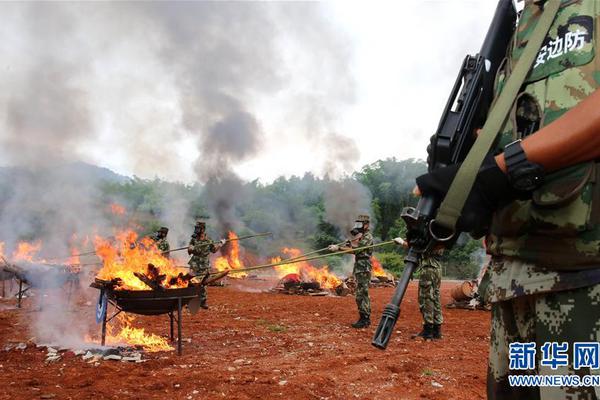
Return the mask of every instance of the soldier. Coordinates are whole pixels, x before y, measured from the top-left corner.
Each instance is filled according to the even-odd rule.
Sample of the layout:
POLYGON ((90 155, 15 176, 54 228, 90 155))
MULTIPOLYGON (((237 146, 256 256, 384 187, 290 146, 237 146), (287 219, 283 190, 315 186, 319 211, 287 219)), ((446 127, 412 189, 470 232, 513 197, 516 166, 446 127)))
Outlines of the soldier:
MULTIPOLYGON (((213 242, 206 234, 206 225, 204 221, 198 220, 195 226, 194 233, 192 234, 188 249, 188 253, 191 257, 188 264, 193 272, 197 275, 203 275, 209 272, 210 268, 210 261, 209 257, 210 253, 216 253, 225 242, 225 238, 218 242, 213 242)), ((202 285, 199 295, 202 309, 208 309, 206 288, 202 285)))
MULTIPOLYGON (((479 171, 457 226, 464 232, 488 228, 487 251, 492 257, 486 275, 488 300, 492 302, 492 314, 487 393, 489 399, 597 399, 599 393, 592 386, 511 386, 509 375, 537 374, 542 375, 582 375, 595 373, 593 365, 574 369, 575 346, 581 342, 594 344, 600 341, 598 300, 600 292, 600 93, 600 44, 597 33, 600 8, 597 1, 569 1, 562 3, 514 105, 512 117, 506 118, 493 154, 487 157, 479 171), (527 350, 533 357, 525 357, 525 344, 535 344, 527 350)), ((526 1, 505 66, 497 75, 496 88, 501 89, 512 71, 541 16, 555 5, 554 1, 526 1)), ((443 198, 458 169, 450 165, 419 177, 417 183, 421 193, 443 198)))
POLYGON ((167 240, 167 237, 169 230, 167 227, 161 227, 156 233, 151 236, 151 238, 154 242, 156 246, 163 254, 167 258, 169 258, 169 254, 170 246, 167 240))
MULTIPOLYGON (((355 260, 353 274, 356 281, 356 285, 355 298, 358 309, 359 317, 358 321, 352 324, 351 326, 358 329, 370 326, 370 316, 371 310, 369 294, 369 287, 372 267, 371 262, 372 249, 366 249, 354 252, 355 260)), ((359 215, 351 232, 353 239, 349 241, 347 246, 331 245, 327 248, 331 251, 348 250, 361 247, 368 246, 373 244, 373 237, 369 230, 369 226, 370 220, 368 215, 359 215)))
POLYGON ((441 325, 443 321, 440 296, 440 290, 442 271, 440 260, 441 250, 422 259, 419 281, 418 298, 419 306, 424 322, 422 331, 412 336, 414 338, 421 337, 426 340, 442 338, 441 329, 441 325))

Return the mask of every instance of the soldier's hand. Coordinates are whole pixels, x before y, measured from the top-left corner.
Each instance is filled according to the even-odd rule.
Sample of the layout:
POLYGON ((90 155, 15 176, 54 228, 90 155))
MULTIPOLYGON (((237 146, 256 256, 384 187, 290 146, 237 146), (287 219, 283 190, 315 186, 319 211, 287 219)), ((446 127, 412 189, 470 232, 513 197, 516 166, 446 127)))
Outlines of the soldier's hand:
POLYGON ((408 248, 408 242, 406 242, 403 238, 399 237, 397 237, 393 239, 394 243, 406 248, 407 246, 408 248))
POLYGON ((187 250, 188 254, 192 254, 194 250, 194 246, 189 245, 187 250))
POLYGON ((328 248, 328 250, 332 252, 336 252, 339 251, 340 247, 337 245, 329 245, 328 248))
POLYGON ((228 241, 225 239, 221 239, 219 242, 220 246, 226 245, 224 244, 228 241))
MULTIPOLYGON (((507 175, 503 173, 492 156, 488 155, 485 159, 477 175, 472 189, 468 197, 456 227, 458 232, 471 232, 479 236, 485 232, 489 226, 493 212, 501 208, 517 198, 518 193, 513 189, 509 183, 507 175)), ((444 199, 459 169, 461 164, 457 164, 437 169, 427 174, 417 177, 417 184, 419 192, 423 195, 431 195, 440 201, 444 199)))

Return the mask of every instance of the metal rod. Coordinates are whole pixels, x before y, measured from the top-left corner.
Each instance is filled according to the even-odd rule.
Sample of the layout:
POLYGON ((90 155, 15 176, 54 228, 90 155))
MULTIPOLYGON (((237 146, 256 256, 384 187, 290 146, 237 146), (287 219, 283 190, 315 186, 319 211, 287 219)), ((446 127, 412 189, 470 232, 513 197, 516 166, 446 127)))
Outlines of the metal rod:
MULTIPOLYGON (((101 334, 101 345, 104 346, 105 344, 106 333, 107 315, 107 310, 104 314, 102 323, 101 334)), ((108 308, 108 303, 107 306, 108 308)))
MULTIPOLYGON (((323 248, 306 253, 293 257, 283 260, 281 261, 288 261, 300 259, 304 258, 310 255, 316 254, 321 252, 327 250, 329 246, 323 248)), ((339 246, 348 242, 346 240, 335 244, 333 245, 339 246)))
POLYGON ((19 280, 19 286, 18 299, 17 308, 21 308, 22 295, 23 295, 22 287, 23 281, 21 280, 19 280))
POLYGON ((182 333, 181 319, 182 305, 182 301, 181 297, 179 298, 178 299, 178 312, 177 316, 178 330, 178 355, 181 356, 182 354, 182 337, 181 339, 182 333))
POLYGON ((174 323, 173 318, 174 318, 172 310, 170 313, 169 311, 170 323, 170 339, 172 343, 174 339, 174 323))
MULTIPOLYGON (((256 234, 243 236, 229 239, 225 239, 225 242, 237 241, 252 238, 272 235, 272 233, 270 232, 264 232, 266 233, 262 233, 256 234)), ((183 247, 172 249, 168 251, 162 252, 162 254, 167 254, 173 252, 189 249, 189 246, 184 246, 186 247, 183 247)), ((220 243, 219 241, 213 241, 203 244, 203 246, 207 246, 220 243)))
MULTIPOLYGON (((256 270, 269 268, 281 265, 291 264, 303 261, 309 261, 328 257, 338 255, 352 253, 366 249, 378 247, 395 243, 392 239, 389 241, 383 242, 376 244, 345 250, 340 251, 322 255, 304 258, 300 260, 285 260, 280 262, 256 266, 245 268, 238 269, 234 269, 228 270, 230 274, 256 270)), ((215 274, 220 272, 211 272, 211 274, 215 274)))

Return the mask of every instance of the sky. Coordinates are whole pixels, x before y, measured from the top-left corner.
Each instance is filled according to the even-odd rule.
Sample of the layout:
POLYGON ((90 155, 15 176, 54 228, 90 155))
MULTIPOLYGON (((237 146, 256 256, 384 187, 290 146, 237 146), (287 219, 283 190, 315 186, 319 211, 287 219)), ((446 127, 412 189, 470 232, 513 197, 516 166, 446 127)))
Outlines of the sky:
POLYGON ((269 182, 280 176, 301 175, 307 172, 320 176, 340 177, 381 158, 423 158, 430 135, 434 132, 464 55, 477 53, 495 9, 496 1, 339 1, 316 3, 1 3, 0 8, 2 42, 0 49, 0 164, 36 166, 65 161, 83 161, 109 168, 121 174, 191 183, 222 179, 233 174, 245 180, 269 182))

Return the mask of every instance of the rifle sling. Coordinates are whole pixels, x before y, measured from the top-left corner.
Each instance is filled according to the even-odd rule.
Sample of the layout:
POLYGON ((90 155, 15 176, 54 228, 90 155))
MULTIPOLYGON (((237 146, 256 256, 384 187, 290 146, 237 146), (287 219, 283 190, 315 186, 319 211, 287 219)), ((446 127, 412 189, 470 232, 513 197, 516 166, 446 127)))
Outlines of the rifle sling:
POLYGON ((507 82, 497 100, 493 105, 486 121, 479 135, 456 175, 440 207, 435 220, 436 224, 455 233, 456 224, 461 214, 468 196, 474 184, 476 177, 484 159, 490 150, 512 107, 518 93, 535 59, 544 39, 547 34, 561 4, 561 0, 548 0, 536 25, 531 37, 507 82))

